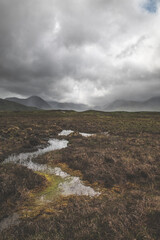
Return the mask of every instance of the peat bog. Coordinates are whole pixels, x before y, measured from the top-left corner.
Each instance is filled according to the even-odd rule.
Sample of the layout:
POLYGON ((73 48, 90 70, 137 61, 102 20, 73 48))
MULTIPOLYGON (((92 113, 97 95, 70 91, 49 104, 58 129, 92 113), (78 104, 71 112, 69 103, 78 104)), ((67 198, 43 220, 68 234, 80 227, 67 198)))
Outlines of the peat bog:
POLYGON ((160 239, 160 117, 160 113, 127 113, 123 112, 109 113, 90 111, 79 113, 72 111, 37 111, 33 112, 0 112, 0 119, 0 224, 7 225, 5 219, 11 219, 18 214, 19 219, 7 227, 2 227, 0 233, 0 240, 43 240, 62 240, 78 239, 93 240, 117 240, 122 239, 127 240, 160 239), (71 176, 79 177, 85 185, 101 193, 94 196, 61 195, 57 194, 58 185, 63 183, 59 176, 53 176, 49 174, 31 170, 24 166, 12 163, 3 164, 4 160, 12 154, 35 152, 40 148, 46 148, 50 139, 68 140, 68 147, 61 149, 47 152, 32 159, 35 164, 44 164, 51 168, 58 167, 71 176), (69 135, 59 134, 64 130, 72 130, 69 135), (84 135, 79 133, 86 133, 94 135, 84 135))

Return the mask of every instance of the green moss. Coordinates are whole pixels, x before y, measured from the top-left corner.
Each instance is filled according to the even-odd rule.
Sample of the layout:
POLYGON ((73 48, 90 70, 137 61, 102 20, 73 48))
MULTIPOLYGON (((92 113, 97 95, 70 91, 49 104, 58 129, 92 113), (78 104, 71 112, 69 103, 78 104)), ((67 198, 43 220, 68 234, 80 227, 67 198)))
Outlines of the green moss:
POLYGON ((64 181, 61 177, 53 175, 43 174, 41 173, 39 174, 45 176, 46 180, 47 178, 48 184, 47 188, 46 188, 42 191, 35 195, 36 198, 38 198, 38 201, 42 199, 44 200, 42 201, 51 201, 56 199, 59 195, 58 185, 62 182, 64 181))
POLYGON ((50 208, 49 204, 52 203, 60 198, 60 194, 58 188, 59 183, 63 182, 64 180, 60 177, 54 175, 44 174, 46 173, 35 172, 38 174, 45 177, 47 181, 47 183, 45 187, 41 190, 32 191, 29 195, 29 199, 26 201, 25 206, 24 206, 20 209, 20 213, 21 213, 23 218, 32 218, 39 215, 40 214, 48 212, 53 212, 54 210, 52 207, 50 208))

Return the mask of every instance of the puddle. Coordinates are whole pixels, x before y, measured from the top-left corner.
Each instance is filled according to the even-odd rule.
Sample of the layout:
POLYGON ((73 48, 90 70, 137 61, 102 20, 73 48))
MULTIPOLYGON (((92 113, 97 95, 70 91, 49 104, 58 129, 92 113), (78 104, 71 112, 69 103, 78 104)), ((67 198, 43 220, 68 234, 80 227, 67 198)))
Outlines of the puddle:
POLYGON ((95 134, 83 133, 80 132, 78 133, 84 137, 90 137, 94 135, 95 134))
POLYGON ((9 227, 16 225, 18 225, 20 223, 19 218, 19 214, 15 213, 14 214, 6 218, 5 218, 1 221, 0 222, 0 232, 1 232, 9 227))
POLYGON ((43 191, 39 193, 38 198, 36 198, 38 205, 42 203, 42 204, 46 202, 47 203, 54 201, 59 195, 66 196, 75 195, 80 196, 80 195, 93 197, 94 196, 98 196, 101 194, 100 193, 95 191, 94 189, 89 186, 85 186, 79 177, 72 176, 69 174, 63 171, 61 168, 57 167, 55 168, 49 170, 51 170, 49 175, 47 175, 47 177, 45 172, 45 176, 49 182, 50 183, 48 187, 43 191))
MULTIPOLYGON (((62 136, 67 136, 72 133, 74 133, 74 131, 70 130, 64 130, 57 135, 62 136)), ((95 134, 85 133, 80 132, 78 133, 84 137, 90 137, 94 135, 95 134)))
POLYGON ((75 177, 70 175, 63 171, 62 170, 61 168, 57 167, 53 169, 53 174, 57 176, 59 176, 65 180, 60 183, 59 183, 58 187, 62 195, 68 196, 71 195, 80 195, 93 196, 97 196, 101 193, 94 191, 94 189, 89 186, 85 186, 82 182, 79 177, 75 177))
POLYGON ((91 197, 95 196, 99 196, 101 194, 98 192, 94 191, 94 189, 88 186, 83 185, 79 177, 71 177, 67 179, 65 180, 67 181, 63 181, 65 182, 59 184, 59 189, 62 194, 66 196, 71 195, 80 195, 91 196, 91 197))
POLYGON ((57 135, 62 136, 67 136, 75 131, 69 130, 64 130, 57 135))

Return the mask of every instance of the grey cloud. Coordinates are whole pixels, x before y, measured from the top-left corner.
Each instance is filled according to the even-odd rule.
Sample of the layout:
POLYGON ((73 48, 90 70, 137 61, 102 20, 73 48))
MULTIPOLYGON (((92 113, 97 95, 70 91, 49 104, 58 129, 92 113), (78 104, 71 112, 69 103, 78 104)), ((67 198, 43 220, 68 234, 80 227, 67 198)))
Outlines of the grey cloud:
POLYGON ((136 51, 140 46, 146 38, 146 36, 143 36, 139 38, 136 42, 137 43, 132 44, 124 49, 124 50, 115 57, 119 58, 123 58, 128 57, 134 54, 135 52, 136 54, 136 51))
POLYGON ((158 94, 160 73, 158 63, 160 59, 158 53, 160 49, 159 44, 159 40, 160 36, 158 26, 160 16, 150 14, 141 7, 143 0, 135 0, 131 1, 125 0, 120 1, 116 0, 111 0, 107 1, 103 0, 68 0, 64 1, 60 0, 47 0, 43 1, 37 0, 0 0, 0 94, 4 97, 18 95, 23 96, 38 95, 47 99, 51 99, 61 101, 72 101, 93 104, 104 104, 109 101, 119 98, 146 98, 158 94))

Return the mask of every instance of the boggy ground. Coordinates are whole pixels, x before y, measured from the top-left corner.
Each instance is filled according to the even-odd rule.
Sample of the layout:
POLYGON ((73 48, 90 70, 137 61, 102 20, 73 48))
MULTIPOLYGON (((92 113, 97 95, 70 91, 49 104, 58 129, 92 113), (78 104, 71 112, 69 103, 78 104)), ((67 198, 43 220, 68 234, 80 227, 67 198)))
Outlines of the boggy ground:
MULTIPOLYGON (((125 240, 160 239, 160 137, 160 113, 105 113, 90 111, 82 113, 78 113, 71 111, 41 111, 43 112, 17 113, 0 113, 0 158, 2 162, 6 157, 12 153, 26 152, 35 150, 38 145, 45 145, 50 138, 57 138, 59 132, 64 129, 70 129, 76 132, 66 137, 58 137, 59 139, 64 138, 69 140, 68 148, 48 153, 33 160, 39 163, 46 163, 52 166, 60 166, 69 173, 73 173, 78 175, 89 184, 101 191, 100 197, 80 197, 72 196, 65 198, 61 198, 40 208, 39 214, 26 215, 19 224, 1 232, 0 239, 10 240, 15 239, 39 240, 44 239, 63 239, 67 240, 74 239, 94 239, 101 240, 105 239, 112 240, 127 239, 125 240), (79 135, 79 132, 95 133, 94 136, 86 138, 79 135)), ((28 202, 32 191, 39 192, 39 188, 43 188, 47 187, 47 178, 21 166, 9 164, 0 166, 0 183, 3 190, 0 198, 2 207, 0 213, 2 218, 10 213, 22 209, 24 205, 27 213, 28 202), (14 201, 15 204, 10 204, 14 201)))

